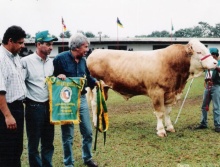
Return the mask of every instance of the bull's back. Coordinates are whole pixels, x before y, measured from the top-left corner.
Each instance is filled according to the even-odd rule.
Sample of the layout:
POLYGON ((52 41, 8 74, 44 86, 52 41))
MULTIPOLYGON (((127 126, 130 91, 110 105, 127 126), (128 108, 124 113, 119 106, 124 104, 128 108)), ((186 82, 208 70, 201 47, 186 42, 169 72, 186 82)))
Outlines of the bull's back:
POLYGON ((140 52, 142 51, 136 52, 127 51, 111 50, 97 49, 88 57, 87 62, 88 69, 90 70, 91 75, 97 78, 103 77, 103 76, 107 74, 116 76, 119 74, 132 74, 137 75, 137 73, 141 73, 146 70, 153 70, 154 68, 153 64, 155 65, 157 61, 155 56, 153 56, 147 52, 140 52))
POLYGON ((117 91, 123 95, 129 96, 138 95, 142 95, 146 94, 147 88, 146 90, 147 85, 146 80, 151 80, 153 83, 157 76, 152 73, 157 73, 156 68, 158 69, 162 67, 162 64, 159 65, 160 61, 156 60, 156 56, 152 56, 152 51, 150 55, 140 51, 138 52, 107 50, 96 50, 87 58, 87 65, 90 72, 92 76, 103 81, 114 90, 117 91))

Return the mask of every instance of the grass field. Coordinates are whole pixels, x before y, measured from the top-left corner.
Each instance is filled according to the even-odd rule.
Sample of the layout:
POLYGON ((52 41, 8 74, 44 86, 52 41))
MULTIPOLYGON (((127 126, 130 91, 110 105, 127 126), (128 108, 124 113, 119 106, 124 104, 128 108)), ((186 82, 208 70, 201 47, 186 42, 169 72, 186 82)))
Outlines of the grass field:
MULTIPOLYGON (((210 106, 209 119, 209 128, 204 130, 194 130, 195 126, 199 124, 201 115, 200 107, 202 102, 202 96, 204 88, 203 83, 203 76, 198 78, 194 79, 193 83, 178 121, 174 126, 176 131, 175 133, 168 133, 168 136, 164 138, 159 138, 156 134, 156 118, 153 112, 152 104, 149 98, 144 96, 138 96, 125 101, 121 96, 110 90, 109 98, 107 102, 110 124, 107 133, 107 141, 105 147, 103 144, 103 133, 98 133, 98 141, 97 150, 93 152, 93 157, 95 161, 97 161, 100 167, 220 167, 220 134, 214 132, 213 119, 211 107, 210 106)), ((60 126, 56 125, 55 143, 55 152, 53 158, 54 167, 60 167, 64 166, 62 162, 62 151, 60 131, 60 126)), ((75 125, 75 137, 73 147, 76 167, 80 167, 84 166, 81 157, 81 143, 80 134, 78 129, 78 125, 75 125)), ((189 85, 189 81, 184 90, 184 93, 180 101, 175 105, 171 114, 171 119, 174 124, 182 102, 189 85)), ((24 150, 22 160, 24 167, 28 166, 27 153, 27 144, 26 135, 25 133, 24 150)), ((95 128, 94 130, 94 137, 95 135, 95 128)))

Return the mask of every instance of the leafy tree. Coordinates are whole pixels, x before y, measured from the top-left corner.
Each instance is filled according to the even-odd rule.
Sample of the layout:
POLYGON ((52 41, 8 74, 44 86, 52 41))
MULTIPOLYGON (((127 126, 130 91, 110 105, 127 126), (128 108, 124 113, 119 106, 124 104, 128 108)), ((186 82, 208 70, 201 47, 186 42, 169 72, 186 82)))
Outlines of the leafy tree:
MULTIPOLYGON (((174 34, 172 34, 173 37, 181 37, 188 38, 193 37, 210 38, 220 37, 220 23, 216 24, 215 27, 212 26, 205 22, 201 22, 203 21, 199 22, 197 26, 182 29, 176 30, 174 34)), ((172 35, 167 31, 163 30, 164 31, 154 31, 150 34, 146 35, 137 35, 134 37, 138 38, 155 37, 169 37, 172 35)))
POLYGON ((202 37, 212 37, 212 32, 211 34, 212 25, 211 27, 208 23, 204 22, 200 22, 198 23, 202 30, 202 37))
POLYGON ((163 30, 162 32, 161 30, 161 37, 169 37, 170 35, 171 34, 167 31, 163 30))
POLYGON ((192 28, 188 28, 184 29, 181 29, 175 32, 173 36, 178 37, 182 37, 186 38, 194 36, 193 35, 192 28))
POLYGON ((220 23, 216 24, 216 26, 212 28, 212 36, 215 37, 220 37, 220 23))
POLYGON ((161 31, 153 31, 151 34, 147 35, 141 35, 137 36, 137 35, 134 37, 139 38, 153 37, 169 37, 170 35, 168 31, 162 30, 164 31, 159 32, 161 31))
POLYGON ((162 30, 164 31, 156 31, 152 32, 149 36, 148 34, 147 37, 169 37, 170 35, 168 31, 162 30))
POLYGON ((95 36, 93 33, 88 31, 88 32, 85 33, 85 36, 89 38, 94 38, 95 36))
POLYGON ((31 35, 28 33, 26 33, 26 38, 29 39, 31 38, 31 35))
POLYGON ((193 33, 193 37, 199 37, 203 36, 203 32, 201 27, 200 26, 196 26, 195 28, 194 26, 193 33))
POLYGON ((69 32, 68 30, 59 34, 61 35, 58 37, 63 38, 70 38, 71 36, 70 30, 69 32))
POLYGON ((105 35, 102 36, 102 38, 109 38, 109 36, 105 34, 105 35))
POLYGON ((148 37, 160 37, 161 33, 160 31, 154 31, 150 34, 146 36, 148 37))
POLYGON ((86 34, 81 30, 77 30, 77 33, 82 33, 84 35, 86 34))
POLYGON ((54 35, 51 35, 53 39, 54 38, 58 38, 54 35))
POLYGON ((146 35, 135 35, 135 38, 145 38, 149 36, 146 35))

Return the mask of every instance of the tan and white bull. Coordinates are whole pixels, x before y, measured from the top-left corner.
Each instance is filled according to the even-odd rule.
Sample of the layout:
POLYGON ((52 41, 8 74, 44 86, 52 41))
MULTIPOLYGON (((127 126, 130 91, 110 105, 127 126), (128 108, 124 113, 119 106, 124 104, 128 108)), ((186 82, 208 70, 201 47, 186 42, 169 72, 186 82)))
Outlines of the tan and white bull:
POLYGON ((137 95, 144 95, 149 96, 152 100, 155 111, 155 114, 157 118, 157 135, 161 137, 167 136, 163 123, 163 117, 165 120, 166 131, 175 132, 175 130, 170 119, 169 115, 172 109, 172 105, 176 103, 176 101, 180 99, 180 97, 188 79, 200 76, 205 69, 211 69, 217 67, 217 62, 210 54, 209 50, 201 42, 196 39, 191 39, 187 45, 178 44, 174 44, 162 49, 150 51, 123 51, 117 50, 97 49, 91 53, 87 60, 87 65, 91 75, 99 80, 101 80, 113 90, 120 93, 126 100, 137 95))

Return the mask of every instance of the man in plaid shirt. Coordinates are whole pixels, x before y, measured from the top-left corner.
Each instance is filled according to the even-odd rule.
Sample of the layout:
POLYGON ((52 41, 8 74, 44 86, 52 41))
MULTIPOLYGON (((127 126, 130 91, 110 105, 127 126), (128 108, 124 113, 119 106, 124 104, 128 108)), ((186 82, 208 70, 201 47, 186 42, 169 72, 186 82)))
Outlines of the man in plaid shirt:
POLYGON ((20 158, 22 154, 23 146, 23 140, 24 118, 24 108, 22 100, 26 97, 26 88, 23 77, 22 72, 22 68, 19 57, 18 53, 25 47, 24 43, 24 39, 26 35, 25 31, 21 27, 17 26, 10 26, 6 31, 3 38, 2 43, 0 47, 0 167, 21 167, 21 163, 20 158))

